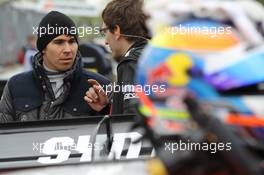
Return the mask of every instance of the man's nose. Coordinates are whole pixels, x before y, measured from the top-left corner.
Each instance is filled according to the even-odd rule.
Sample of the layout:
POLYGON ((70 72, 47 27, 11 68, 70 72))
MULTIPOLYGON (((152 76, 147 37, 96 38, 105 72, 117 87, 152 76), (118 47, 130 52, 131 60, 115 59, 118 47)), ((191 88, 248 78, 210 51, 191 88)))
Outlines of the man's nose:
POLYGON ((72 50, 72 48, 70 44, 66 42, 64 48, 64 52, 71 52, 72 50))

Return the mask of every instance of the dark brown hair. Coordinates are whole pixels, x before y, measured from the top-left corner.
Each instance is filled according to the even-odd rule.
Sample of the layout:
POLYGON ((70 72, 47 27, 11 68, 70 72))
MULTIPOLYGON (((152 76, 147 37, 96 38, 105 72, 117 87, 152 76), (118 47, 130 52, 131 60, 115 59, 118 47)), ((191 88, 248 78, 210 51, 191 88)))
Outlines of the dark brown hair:
MULTIPOLYGON (((103 11, 102 16, 104 22, 107 27, 109 28, 110 32, 113 32, 117 25, 121 28, 120 29, 121 34, 141 36, 141 37, 150 38, 149 32, 146 25, 147 16, 143 11, 142 7, 143 5, 143 1, 141 0, 114 0, 110 2, 109 2, 103 11)), ((127 37, 125 38, 129 41, 134 41, 137 39, 132 37, 127 37)))

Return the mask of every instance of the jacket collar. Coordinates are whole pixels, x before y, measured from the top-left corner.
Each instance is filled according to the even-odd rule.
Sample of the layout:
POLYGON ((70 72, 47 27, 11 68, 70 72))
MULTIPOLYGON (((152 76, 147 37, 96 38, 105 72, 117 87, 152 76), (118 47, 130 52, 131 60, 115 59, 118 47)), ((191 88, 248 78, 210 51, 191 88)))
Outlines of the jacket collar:
POLYGON ((136 42, 128 49, 131 50, 133 48, 142 48, 143 49, 146 45, 148 42, 148 41, 143 39, 140 39, 136 40, 136 42))
MULTIPOLYGON (((42 87, 43 91, 47 91, 51 98, 54 99, 56 99, 55 98, 50 82, 45 69, 44 68, 42 64, 43 64, 43 57, 42 53, 38 52, 34 57, 33 62, 33 74, 35 78, 35 79, 41 87, 42 87)), ((73 81, 74 81, 75 78, 76 80, 80 78, 82 73, 82 64, 80 54, 78 53, 74 63, 71 69, 61 73, 66 73, 64 80, 64 83, 67 84, 67 85, 70 90, 73 81)))
POLYGON ((147 44, 148 42, 146 40, 142 39, 138 39, 128 50, 124 57, 121 59, 118 65, 119 65, 124 62, 132 59, 135 60, 137 60, 140 55, 141 52, 147 44))

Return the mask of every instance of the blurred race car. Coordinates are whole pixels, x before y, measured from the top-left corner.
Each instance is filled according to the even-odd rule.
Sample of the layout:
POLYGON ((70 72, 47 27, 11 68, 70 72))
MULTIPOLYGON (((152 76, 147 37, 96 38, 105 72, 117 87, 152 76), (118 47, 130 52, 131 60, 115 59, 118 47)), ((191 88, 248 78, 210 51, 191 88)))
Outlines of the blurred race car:
MULTIPOLYGON (((263 174, 264 128, 263 106, 264 102, 261 86, 264 79, 262 68, 264 64, 263 36, 256 29, 255 23, 251 21, 243 10, 236 2, 218 1, 188 1, 184 1, 178 4, 170 4, 164 14, 158 13, 158 17, 152 19, 157 21, 156 25, 158 29, 154 30, 155 35, 141 57, 137 77, 138 84, 152 90, 146 93, 144 88, 137 87, 138 95, 142 102, 139 106, 139 114, 141 118, 141 124, 145 127, 146 133, 145 137, 150 138, 162 163, 158 163, 162 174, 235 174, 239 175, 254 174, 263 174), (178 13, 177 9, 184 10, 185 13, 178 13), (249 40, 249 33, 253 37, 249 40)), ((154 175, 155 170, 156 162, 152 167, 154 175)))

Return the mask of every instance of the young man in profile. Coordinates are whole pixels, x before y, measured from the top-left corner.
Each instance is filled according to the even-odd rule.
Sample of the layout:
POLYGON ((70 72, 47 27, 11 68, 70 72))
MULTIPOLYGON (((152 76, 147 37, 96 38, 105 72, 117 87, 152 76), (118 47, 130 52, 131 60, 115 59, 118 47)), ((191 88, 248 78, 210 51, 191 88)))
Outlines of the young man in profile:
POLYGON ((4 90, 0 103, 0 123, 16 121, 46 120, 79 117, 85 117, 93 115, 103 115, 109 113, 109 107, 107 98, 105 98, 105 94, 97 85, 87 83, 87 79, 95 79, 100 85, 105 86, 110 83, 107 79, 95 73, 84 71, 82 68, 81 59, 78 50, 78 36, 76 27, 73 21, 68 16, 56 11, 52 11, 45 16, 41 21, 38 28, 37 48, 39 52, 34 57, 33 70, 13 76, 8 82, 4 90), (88 106, 86 102, 83 99, 87 90, 93 86, 98 95, 98 100, 88 106))
MULTIPOLYGON (((116 85, 120 88, 112 87, 112 89, 115 88, 120 92, 113 92, 112 114, 116 114, 133 113, 133 104, 137 99, 135 93, 132 88, 121 88, 124 87, 130 87, 135 84, 134 79, 136 71, 137 62, 140 55, 147 42, 150 38, 146 23, 147 16, 143 12, 142 8, 143 2, 140 0, 113 0, 107 4, 102 14, 103 24, 101 32, 105 37, 105 44, 109 46, 112 52, 112 56, 114 60, 118 62, 117 71, 117 81, 116 85)), ((88 104, 92 104, 95 99, 93 98, 96 94, 92 87, 86 94, 85 100, 86 100, 88 104)))

